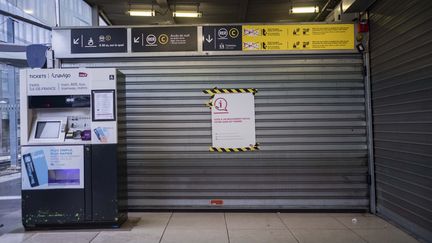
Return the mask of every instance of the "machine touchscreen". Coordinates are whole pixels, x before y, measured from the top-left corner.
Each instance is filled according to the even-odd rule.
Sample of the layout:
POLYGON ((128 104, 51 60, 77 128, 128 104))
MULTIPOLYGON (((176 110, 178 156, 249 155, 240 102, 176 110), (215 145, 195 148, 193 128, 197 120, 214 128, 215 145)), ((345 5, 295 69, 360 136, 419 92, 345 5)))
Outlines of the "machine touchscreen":
POLYGON ((38 121, 36 127, 35 139, 53 138, 57 138, 59 137, 61 122, 59 121, 38 121))

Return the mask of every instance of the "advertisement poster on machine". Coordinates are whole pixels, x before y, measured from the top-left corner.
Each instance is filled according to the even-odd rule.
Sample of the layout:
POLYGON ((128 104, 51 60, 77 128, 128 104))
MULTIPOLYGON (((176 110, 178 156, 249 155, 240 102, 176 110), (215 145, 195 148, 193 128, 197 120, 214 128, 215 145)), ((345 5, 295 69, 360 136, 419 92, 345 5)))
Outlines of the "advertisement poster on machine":
POLYGON ((222 148, 238 148, 254 146, 256 144, 255 131, 255 120, 254 97, 252 93, 232 93, 230 94, 215 94, 213 100, 212 113, 212 146, 222 148))
POLYGON ((22 189, 27 190, 65 189, 71 189, 84 188, 84 153, 83 146, 79 145, 72 146, 22 146, 22 189))

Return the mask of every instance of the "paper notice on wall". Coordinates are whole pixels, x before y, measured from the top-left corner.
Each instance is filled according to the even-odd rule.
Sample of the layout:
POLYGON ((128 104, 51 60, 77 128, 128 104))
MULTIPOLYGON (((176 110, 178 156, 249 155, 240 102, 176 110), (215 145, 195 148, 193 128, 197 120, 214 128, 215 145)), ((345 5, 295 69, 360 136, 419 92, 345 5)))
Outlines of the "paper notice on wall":
POLYGON ((212 146, 222 148, 238 148, 254 146, 256 144, 255 129, 255 120, 254 97, 252 93, 232 93, 228 94, 215 94, 212 105, 212 146))
POLYGON ((92 91, 93 103, 93 120, 96 121, 111 120, 115 120, 115 91, 113 90, 101 91, 99 90, 95 91, 96 90, 92 91))

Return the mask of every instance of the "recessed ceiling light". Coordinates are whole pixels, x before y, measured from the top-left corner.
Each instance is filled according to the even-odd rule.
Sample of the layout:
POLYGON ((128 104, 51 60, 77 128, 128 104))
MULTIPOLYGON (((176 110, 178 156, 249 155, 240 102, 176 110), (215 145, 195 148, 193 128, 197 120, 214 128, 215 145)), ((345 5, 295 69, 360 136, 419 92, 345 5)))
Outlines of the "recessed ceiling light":
POLYGON ((298 13, 317 13, 319 12, 319 8, 318 6, 315 6, 311 7, 294 7, 291 9, 291 13, 297 14, 298 13))
POLYGON ((175 11, 177 12, 173 12, 173 17, 185 17, 194 18, 198 18, 202 17, 202 13, 200 12, 195 12, 179 11, 175 11))
POLYGON ((34 13, 32 9, 24 9, 23 11, 28 14, 33 14, 34 13))
POLYGON ((129 10, 129 15, 132 16, 146 16, 148 17, 155 16, 155 11, 153 10, 131 10, 130 12, 129 10))

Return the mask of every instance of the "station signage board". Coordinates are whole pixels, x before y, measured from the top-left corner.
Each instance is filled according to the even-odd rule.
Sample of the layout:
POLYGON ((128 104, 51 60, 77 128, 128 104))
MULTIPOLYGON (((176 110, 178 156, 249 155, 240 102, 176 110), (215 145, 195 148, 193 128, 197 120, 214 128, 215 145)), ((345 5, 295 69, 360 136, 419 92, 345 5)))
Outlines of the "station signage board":
POLYGON ((282 25, 272 24, 250 25, 231 24, 208 26, 169 26, 147 27, 131 27, 84 28, 71 29, 69 34, 63 29, 54 34, 55 39, 54 43, 61 43, 70 42, 70 48, 59 48, 55 49, 57 57, 71 57, 70 54, 86 54, 90 53, 99 54, 93 56, 101 56, 105 53, 117 53, 115 57, 126 56, 148 56, 164 53, 174 55, 183 55, 187 52, 194 55, 209 55, 209 52, 220 52, 225 51, 240 54, 254 51, 254 54, 264 54, 281 52, 288 53, 292 51, 301 51, 305 53, 309 51, 356 51, 355 24, 317 24, 288 24, 282 25))
POLYGON ((82 29, 72 29, 70 38, 71 48, 71 53, 127 53, 127 28, 84 28, 82 29))
POLYGON ((185 27, 155 27, 133 28, 131 30, 131 48, 132 52, 168 52, 191 51, 198 51, 197 31, 197 27, 193 26, 189 26, 185 27))
POLYGON ((354 49, 354 24, 303 24, 299 25, 242 25, 242 51, 275 51, 298 50, 337 50, 354 49))
POLYGON ((225 25, 223 26, 203 26, 203 51, 242 51, 242 34, 241 36, 242 29, 241 25, 225 25))

